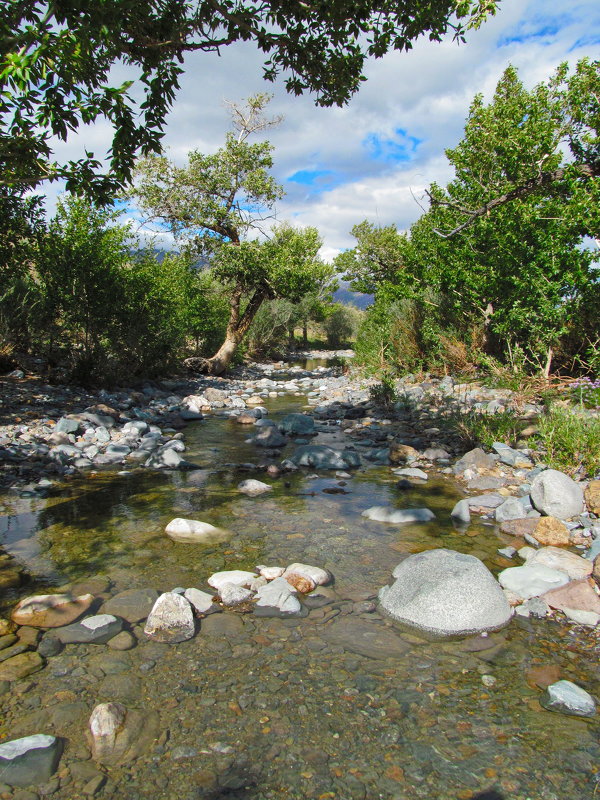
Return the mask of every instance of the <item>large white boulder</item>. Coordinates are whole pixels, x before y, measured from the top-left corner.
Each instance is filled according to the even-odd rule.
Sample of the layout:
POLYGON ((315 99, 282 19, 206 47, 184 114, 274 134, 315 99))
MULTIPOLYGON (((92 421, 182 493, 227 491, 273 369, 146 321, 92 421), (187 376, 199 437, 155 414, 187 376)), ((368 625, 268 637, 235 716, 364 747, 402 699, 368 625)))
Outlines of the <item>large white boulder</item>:
POLYGON ((379 600, 381 609, 397 621, 436 637, 459 636, 500 629, 510 621, 512 611, 501 588, 491 573, 480 560, 472 556, 444 549, 437 549, 410 556, 395 568, 392 576, 397 580, 391 585, 380 589, 379 600))
POLYGON ((176 541, 191 543, 210 544, 225 541, 232 536, 231 532, 201 521, 181 518, 175 518, 166 526, 165 531, 169 537, 176 541))
POLYGON ((181 595, 171 592, 161 594, 155 603, 147 619, 144 631, 147 636, 153 640, 165 643, 178 643, 192 638, 195 633, 194 618, 191 603, 181 595))

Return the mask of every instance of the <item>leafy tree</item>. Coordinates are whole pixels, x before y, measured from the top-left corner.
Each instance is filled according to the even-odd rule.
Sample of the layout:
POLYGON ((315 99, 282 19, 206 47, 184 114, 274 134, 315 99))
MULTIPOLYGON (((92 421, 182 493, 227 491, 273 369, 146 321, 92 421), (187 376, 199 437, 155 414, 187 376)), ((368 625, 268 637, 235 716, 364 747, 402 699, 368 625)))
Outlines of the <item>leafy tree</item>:
POLYGON ((378 226, 365 220, 352 228, 351 233, 357 240, 357 246, 339 254, 335 260, 335 267, 345 280, 351 281, 351 290, 371 295, 381 289, 384 284, 398 286, 402 279, 405 264, 408 241, 406 236, 399 233, 394 225, 384 227, 378 226))
POLYGON ((261 228, 272 212, 276 200, 282 196, 282 190, 269 173, 272 147, 268 142, 248 143, 251 134, 277 122, 264 118, 263 111, 269 99, 268 95, 258 95, 249 99, 245 108, 233 107, 234 131, 227 134, 225 145, 212 155, 190 152, 187 166, 177 167, 163 157, 148 158, 139 165, 140 180, 132 192, 147 219, 166 223, 176 239, 188 253, 200 255, 207 259, 213 276, 224 288, 229 300, 229 317, 222 345, 203 368, 217 375, 225 370, 264 301, 282 297, 296 302, 323 282, 329 271, 316 257, 321 243, 316 229, 296 230, 286 224, 275 228, 271 239, 266 241, 248 240, 247 235, 261 228))
POLYGON ((359 310, 353 307, 344 305, 340 303, 336 303, 329 308, 322 326, 326 334, 328 347, 337 348, 347 344, 356 334, 363 315, 359 310))
POLYGON ((0 22, 0 154, 3 182, 35 185, 43 180, 66 179, 69 191, 85 191, 104 201, 130 180, 136 156, 159 152, 166 116, 176 96, 186 54, 195 51, 219 53, 222 48, 237 41, 251 41, 265 56, 264 77, 273 82, 279 73, 286 73, 286 89, 294 95, 315 91, 319 105, 344 104, 361 85, 365 59, 384 55, 388 50, 407 50, 422 33, 437 41, 450 29, 461 39, 465 28, 477 26, 487 14, 495 12, 497 0, 338 0, 323 5, 277 0, 254 4, 246 0, 106 0, 92 4, 74 0, 39 1, 4 0, 0 22), (79 160, 60 163, 52 156, 52 136, 65 140, 70 133, 103 117, 114 128, 107 171, 92 151, 79 160), (111 74, 112 67, 123 64, 128 67, 133 79, 114 85, 111 74))

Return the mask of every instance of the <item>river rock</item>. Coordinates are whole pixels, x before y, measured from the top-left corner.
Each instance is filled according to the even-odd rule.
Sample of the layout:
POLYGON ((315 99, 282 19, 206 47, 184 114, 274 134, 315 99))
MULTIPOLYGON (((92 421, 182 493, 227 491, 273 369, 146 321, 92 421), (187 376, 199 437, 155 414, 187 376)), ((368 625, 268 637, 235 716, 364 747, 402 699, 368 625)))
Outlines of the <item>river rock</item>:
POLYGON ((547 546, 536 551, 527 560, 527 566, 538 564, 565 572, 571 580, 583 579, 589 577, 592 573, 593 566, 590 561, 576 554, 564 549, 552 546, 547 546))
POLYGON ((156 469, 177 469, 185 465, 185 460, 181 454, 171 447, 160 450, 151 454, 149 458, 145 461, 144 466, 156 469))
POLYGON ((122 748, 117 746, 117 740, 119 735, 124 729, 127 712, 126 707, 119 703, 101 703, 94 708, 89 721, 89 725, 92 741, 92 758, 102 763, 114 763, 123 753, 122 748))
POLYGON ((396 620, 429 634, 440 637, 470 634, 499 629, 509 622, 512 612, 500 586, 482 562, 475 557, 443 549, 437 549, 409 556, 393 571, 394 583, 381 589, 379 593, 379 600, 382 610, 396 620))
POLYGON ((122 620, 112 615, 106 613, 85 618, 83 620, 61 628, 57 630, 55 635, 63 644, 72 643, 80 643, 103 644, 118 634, 121 630, 123 626, 122 620))
POLYGON ((310 565, 297 562, 294 562, 285 569, 282 576, 289 582, 289 578, 293 576, 298 576, 307 580, 314 584, 313 588, 317 586, 327 585, 332 579, 331 573, 324 569, 310 565))
POLYGON ((285 416, 280 422, 279 427, 282 433, 290 435, 313 435, 315 426, 313 418, 305 414, 297 413, 293 413, 285 416))
POLYGON ((495 509, 504 503, 506 499, 504 496, 494 493, 487 493, 481 495, 473 496, 468 498, 469 508, 472 510, 477 510, 484 513, 490 510, 495 509))
POLYGON ((248 479, 239 483, 237 488, 242 493, 252 497, 258 496, 273 491, 273 487, 256 479, 248 479))
POLYGON ((286 568, 280 567, 270 567, 262 565, 258 565, 256 568, 259 574, 263 577, 270 581, 280 577, 284 574, 286 568))
POLYGON ((584 491, 584 497, 588 510, 593 514, 600 516, 600 480, 591 480, 584 491))
POLYGON ((526 454, 521 451, 514 449, 503 443, 495 442, 492 447, 498 455, 500 462, 509 466, 519 469, 531 469, 533 465, 532 461, 526 454))
POLYGON ((343 470, 360 466, 360 457, 355 451, 347 449, 339 451, 324 445, 304 445, 297 448, 291 457, 290 461, 298 466, 305 466, 320 469, 341 469, 343 470))
POLYGON ((583 625, 590 627, 596 627, 600 621, 600 614, 592 612, 569 608, 564 606, 561 610, 569 620, 576 623, 576 624, 583 625))
POLYGON ((288 441, 286 437, 281 434, 277 427, 273 425, 263 427, 259 428, 259 431, 250 441, 257 446, 267 448, 281 448, 285 446, 288 441))
POLYGON ((568 680, 561 680, 548 686, 546 690, 540 699, 541 705, 548 710, 560 712, 570 715, 588 717, 594 716, 596 712, 596 705, 594 700, 590 694, 580 687, 568 680))
POLYGON ((452 469, 455 475, 459 475, 469 469, 480 470, 487 470, 492 469, 496 466, 497 457, 486 453, 480 448, 474 448, 459 459, 454 465, 452 469))
POLYGON ((451 516, 457 523, 468 524, 471 518, 469 500, 464 498, 456 503, 451 512, 451 516))
POLYGON ((510 520, 520 519, 527 516, 527 511, 521 502, 515 497, 508 497, 502 504, 495 509, 495 517, 496 521, 501 523, 510 520))
POLYGON ((145 634, 156 641, 167 643, 176 643, 184 641, 193 637, 195 633, 194 619, 191 605, 183 596, 170 592, 161 595, 156 601, 148 617, 144 630, 145 634))
POLYGON ((21 787, 46 783, 56 771, 62 752, 62 745, 61 740, 53 736, 42 734, 35 734, 26 737, 5 742, 0 744, 0 779, 3 784, 16 787, 21 787))
POLYGON ((543 595, 550 590, 558 588, 569 582, 569 576, 564 572, 541 565, 529 566, 529 561, 526 565, 519 567, 510 567, 499 573, 498 579, 502 587, 512 592, 524 600, 534 597, 543 595))
POLYGON ((257 576, 257 573, 241 570, 227 570, 214 573, 208 578, 207 584, 218 591, 227 584, 232 584, 243 587, 248 587, 257 576))
POLYGON ((397 524, 414 523, 425 523, 435 519, 435 514, 430 510, 425 508, 395 509, 383 506, 374 506, 362 512, 361 516, 374 521, 397 524))
POLYGON ((428 477, 427 473, 420 469, 416 468, 397 468, 393 470, 394 474, 400 477, 412 478, 420 480, 427 481, 428 477))
POLYGON ((374 620, 366 620, 350 615, 342 617, 337 617, 320 632, 320 636, 330 644, 350 652, 359 654, 369 659, 399 659, 406 655, 411 649, 411 645, 401 638, 394 630, 382 626, 374 620))
POLYGON ((254 612, 257 616, 272 617, 278 617, 297 616, 302 614, 302 607, 300 602, 294 595, 288 582, 284 577, 278 577, 258 589, 255 598, 256 602, 254 612))
POLYGON ((411 446, 398 441, 391 441, 389 448, 389 459, 392 464, 405 463, 419 459, 420 454, 418 450, 411 446))
POLYGON ((169 537, 179 542, 206 544, 218 543, 226 540, 233 536, 231 532, 201 521, 181 518, 175 518, 166 526, 165 531, 169 537))
POLYGON ((600 598, 590 583, 587 579, 582 579, 573 581, 563 586, 546 592, 541 596, 552 608, 559 609, 567 608, 572 609, 591 612, 596 614, 600 614, 600 598))
POLYGON ((138 642, 130 631, 122 630, 107 642, 108 647, 112 650, 123 652, 134 648, 138 642))
POLYGON ((583 512, 584 508, 584 498, 581 486, 571 479, 568 475, 553 469, 548 469, 537 475, 531 483, 531 500, 536 509, 547 516, 552 516, 562 520, 569 519, 583 512))
POLYGON ((18 654, 0 663, 0 681, 16 681, 37 672, 43 668, 45 663, 43 658, 35 650, 18 654))
POLYGON ((223 605, 228 606, 234 606, 249 602, 253 598, 254 594, 252 590, 230 583, 226 583, 220 587, 219 592, 220 599, 223 605))
POLYGON ((116 594, 104 603, 101 610, 105 614, 110 614, 123 619, 132 624, 147 618, 159 594, 156 590, 149 588, 144 588, 140 589, 131 589, 125 590, 116 594))
POLYGON ((568 545, 570 540, 570 536, 568 528, 558 519, 552 516, 548 516, 537 519, 532 534, 537 541, 543 545, 550 545, 555 546, 568 545))
POLYGON ((93 595, 87 594, 76 597, 70 594, 56 594, 52 595, 38 595, 25 598, 18 603, 11 615, 12 620, 17 624, 42 628, 53 628, 68 625, 86 612, 94 599, 93 595))
POLYGON ((539 520, 529 518, 525 519, 519 519, 506 521, 501 524, 500 528, 501 532, 505 533, 511 536, 518 536, 522 537, 535 535, 534 534, 535 529, 539 520))
POLYGON ((211 594, 194 588, 189 588, 184 592, 184 596, 192 606, 196 613, 202 615, 206 615, 220 611, 219 606, 214 602, 211 594))

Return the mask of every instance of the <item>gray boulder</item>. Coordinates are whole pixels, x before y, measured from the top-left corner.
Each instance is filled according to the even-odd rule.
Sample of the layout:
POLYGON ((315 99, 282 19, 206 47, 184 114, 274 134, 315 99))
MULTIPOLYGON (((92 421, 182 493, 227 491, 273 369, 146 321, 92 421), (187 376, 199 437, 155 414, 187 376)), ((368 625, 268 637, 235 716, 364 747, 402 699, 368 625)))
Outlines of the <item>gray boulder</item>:
POLYGON ((239 483, 237 488, 242 493, 248 496, 253 497, 258 496, 273 491, 273 487, 265 483, 255 479, 248 479, 239 483))
POLYGON ((155 603, 146 622, 144 630, 145 634, 156 641, 167 643, 176 643, 184 641, 193 637, 195 633, 195 627, 192 606, 183 596, 170 592, 161 595, 155 603))
POLYGON ((2 783, 17 787, 21 787, 46 783, 56 771, 62 751, 61 741, 53 736, 41 734, 36 734, 0 744, 0 778, 2 783))
POLYGON ((503 522, 511 520, 526 518, 527 514, 527 510, 517 497, 508 497, 501 505, 496 508, 495 513, 495 518, 497 522, 503 522))
POLYGON ((268 425, 270 426, 261 427, 258 432, 250 441, 257 446, 268 448, 280 448, 285 446, 288 440, 279 431, 274 425, 268 425))
POLYGON ((254 612, 257 616, 272 617, 278 617, 297 616, 302 614, 302 605, 293 592, 291 586, 284 577, 278 577, 260 588, 257 592, 255 597, 256 601, 254 612))
POLYGON ((57 629, 55 635, 63 644, 74 643, 104 644, 115 636, 122 630, 123 624, 122 620, 112 615, 106 613, 88 617, 75 623, 57 629))
POLYGON ((392 576, 397 580, 391 585, 380 589, 379 600, 381 609, 395 620, 436 637, 463 636, 503 628, 511 618, 511 609, 501 588, 491 573, 480 560, 472 556, 444 549, 437 549, 410 556, 395 568, 392 576))
POLYGON ((452 519, 459 523, 468 524, 471 518, 470 512, 469 501, 468 499, 463 499, 456 503, 451 512, 452 519))
POLYGON ((567 475, 556 470, 550 469, 542 472, 533 479, 531 486, 531 499, 535 508, 543 514, 565 520, 582 513, 585 509, 583 491, 581 487, 567 475))
POLYGON ((105 614, 111 614, 122 618, 130 623, 135 623, 140 621, 146 619, 158 597, 159 593, 155 590, 150 588, 143 588, 139 589, 128 589, 115 595, 104 603, 101 610, 105 614))
POLYGON ((282 433, 290 435, 311 435, 315 433, 315 427, 313 418, 307 415, 299 413, 293 413, 285 416, 281 421, 279 427, 282 433))

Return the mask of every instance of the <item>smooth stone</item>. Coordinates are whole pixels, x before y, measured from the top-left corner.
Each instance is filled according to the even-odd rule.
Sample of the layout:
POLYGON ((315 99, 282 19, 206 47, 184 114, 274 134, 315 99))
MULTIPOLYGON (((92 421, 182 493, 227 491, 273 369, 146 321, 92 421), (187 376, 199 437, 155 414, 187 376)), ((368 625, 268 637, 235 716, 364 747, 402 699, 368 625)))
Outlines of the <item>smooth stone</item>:
POLYGON ((360 466, 360 457, 355 451, 347 449, 339 451, 325 445, 304 445, 297 448, 291 457, 290 461, 297 466, 301 466, 312 467, 318 469, 328 469, 343 470, 360 466))
POLYGON ((588 580, 582 579, 572 581, 564 586, 546 592, 541 596, 551 607, 561 610, 566 607, 572 609, 592 612, 597 614, 600 613, 600 598, 588 580))
POLYGON ((291 589, 290 585, 286 579, 282 577, 277 577, 257 590, 255 598, 256 602, 254 612, 258 616, 270 617, 274 616, 278 617, 295 616, 302 614, 302 606, 299 600, 295 596, 291 589))
POLYGON ((411 649, 410 645, 391 629, 383 627, 374 621, 369 621, 351 616, 336 618, 319 633, 320 637, 330 644, 371 659, 399 659, 406 655, 411 649))
POLYGON ((281 448, 285 446, 288 441, 286 437, 282 435, 278 429, 274 426, 260 427, 258 433, 249 440, 252 443, 257 446, 267 448, 281 448))
POLYGON ((527 560, 528 566, 539 564, 553 569, 557 569, 566 573, 571 580, 575 580, 589 577, 592 573, 593 566, 590 561, 576 554, 558 547, 549 546, 543 547, 536 551, 527 560))
POLYGON ((258 480, 252 479, 248 479, 239 483, 237 488, 242 493, 252 497, 261 495, 273 491, 273 487, 258 480))
POLYGON ((116 594, 105 602, 102 607, 102 613, 111 614, 125 620, 129 623, 133 624, 147 618, 160 593, 155 590, 150 588, 145 588, 141 589, 131 589, 125 590, 116 594))
POLYGON ((435 515, 431 510, 424 508, 415 508, 399 510, 383 506, 374 506, 362 512, 361 516, 374 521, 396 524, 415 523, 425 523, 435 519, 435 515))
POLYGON ((167 643, 178 643, 192 638, 195 633, 195 627, 192 606, 184 597, 178 594, 168 592, 161 595, 156 601, 147 619, 144 632, 148 637, 157 641, 167 643))
POLYGON ((503 522, 522 518, 526 517, 527 513, 522 503, 516 497, 508 497, 502 504, 495 509, 495 518, 497 522, 503 522))
POLYGON ((238 586, 245 587, 249 586, 252 581, 257 577, 256 573, 240 570, 228 570, 214 573, 209 577, 207 582, 209 586, 219 591, 221 587, 227 584, 234 584, 238 586))
POLYGON ((121 630, 123 626, 123 621, 115 616, 108 614, 102 614, 85 618, 79 622, 57 629, 56 636, 63 644, 72 643, 82 643, 103 644, 118 634, 121 630))
POLYGON ((412 478, 427 481, 428 477, 427 473, 420 469, 416 468, 399 468, 393 470, 394 474, 400 477, 412 478))
POLYGON ((206 615, 220 611, 219 607, 213 600, 213 596, 206 592, 193 588, 185 589, 184 596, 192 606, 197 614, 206 615))
POLYGON ((305 435, 313 433, 315 427, 313 418, 308 415, 297 413, 285 415, 279 424, 279 427, 282 433, 290 435, 305 435))
POLYGON ((569 529, 557 518, 550 516, 547 516, 537 519, 532 535, 542 545, 548 545, 552 546, 561 545, 568 545, 570 541, 570 536, 569 529))
POLYGON ((542 472, 535 477, 531 484, 531 497, 534 507, 543 514, 565 520, 580 514, 584 511, 584 497, 582 487, 565 474, 554 469, 550 469, 542 472))
POLYGON ((322 568, 309 565, 297 562, 288 565, 283 573, 283 577, 287 579, 291 576, 299 576, 311 582, 316 586, 324 586, 331 582, 332 576, 330 572, 322 568))
POLYGON ((68 594, 56 594, 54 595, 38 595, 25 598, 18 603, 10 617, 16 624, 42 628, 54 628, 64 626, 73 622, 87 611, 94 599, 93 595, 85 594, 78 597, 68 594))
POLYGON ((134 648, 137 643, 135 636, 128 631, 121 631, 108 641, 107 644, 110 649, 117 651, 127 651, 134 648))
POLYGON ((62 752, 62 745, 61 740, 53 736, 42 734, 35 734, 26 737, 1 743, 0 748, 0 780, 10 786, 19 787, 42 784, 48 781, 56 771, 62 752))
POLYGON ((504 496, 494 493, 488 493, 486 494, 474 496, 467 498, 470 509, 476 508, 480 508, 488 510, 492 510, 503 504, 506 499, 504 496))
POLYGON ((260 575, 268 580, 273 580, 282 576, 285 572, 285 568, 281 567, 269 567, 262 565, 258 565, 256 568, 260 575))
POLYGON ((156 712, 142 713, 134 709, 130 709, 118 702, 106 702, 95 707, 89 721, 89 736, 93 758, 96 762, 110 766, 131 762, 143 755, 155 741, 159 733, 159 718, 156 712))
POLYGON ((468 499, 463 499, 456 503, 451 512, 451 516, 457 523, 468 524, 471 519, 470 508, 468 499))
POLYGON ((407 558, 393 570, 394 583, 379 590, 379 601, 381 609, 397 621, 436 637, 458 636, 500 629, 509 622, 512 612, 504 593, 491 573, 480 560, 472 556, 444 549, 438 549, 412 555, 407 558))
POLYGON ((204 544, 207 543, 218 543, 226 540, 233 536, 231 532, 214 526, 208 523, 200 521, 180 518, 175 518, 166 526, 165 531, 169 537, 179 542, 204 544))
POLYGON ((46 663, 36 650, 15 655, 0 664, 0 681, 15 681, 21 679, 41 670, 46 663))
POLYGON ((596 711, 596 703, 590 694, 580 687, 568 680, 561 680, 547 687, 540 700, 541 705, 548 710, 555 711, 576 716, 591 717, 595 715, 596 711))
POLYGON ((596 613, 577 609, 572 609, 564 606, 561 610, 562 610, 569 620, 575 623, 591 627, 596 627, 600 621, 600 613, 596 613))
POLYGON ((502 587, 511 591, 524 600, 545 594, 548 590, 560 587, 569 582, 569 576, 564 572, 541 565, 529 566, 529 561, 526 565, 518 567, 510 567, 499 573, 498 579, 502 587))

